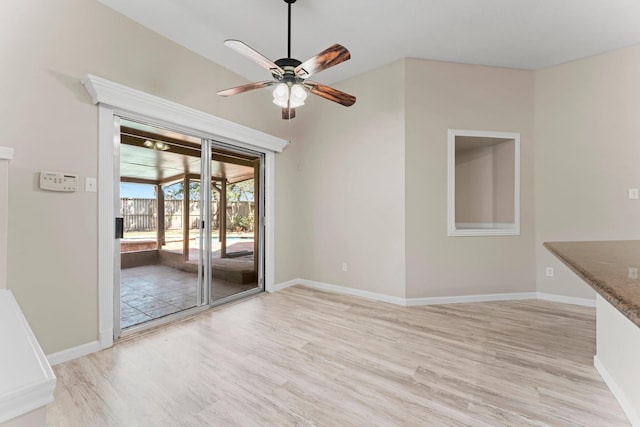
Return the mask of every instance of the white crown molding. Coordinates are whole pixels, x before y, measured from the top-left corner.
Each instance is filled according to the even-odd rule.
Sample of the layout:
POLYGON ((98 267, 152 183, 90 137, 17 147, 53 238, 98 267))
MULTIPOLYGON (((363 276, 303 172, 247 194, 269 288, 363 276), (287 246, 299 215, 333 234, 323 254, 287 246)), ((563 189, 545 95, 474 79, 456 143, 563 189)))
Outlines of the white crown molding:
POLYGON ((225 142, 238 143, 276 152, 281 152, 288 145, 289 141, 265 133, 177 103, 113 82, 103 78, 88 74, 82 81, 94 104, 101 104, 110 106, 114 108, 145 115, 169 122, 179 123, 185 126, 219 136, 225 142))
POLYGON ((9 147, 4 147, 0 146, 0 160, 12 160, 13 158, 14 153, 14 149, 9 147))

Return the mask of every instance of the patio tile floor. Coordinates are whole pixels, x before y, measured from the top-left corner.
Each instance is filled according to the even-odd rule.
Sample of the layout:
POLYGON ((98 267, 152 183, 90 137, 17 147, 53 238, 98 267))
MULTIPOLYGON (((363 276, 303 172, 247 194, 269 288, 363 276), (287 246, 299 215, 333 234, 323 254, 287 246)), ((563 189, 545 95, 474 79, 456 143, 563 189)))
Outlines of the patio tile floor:
POLYGON ((161 265, 153 265, 125 269, 121 269, 121 325, 122 329, 154 319, 175 313, 196 306, 197 275, 161 265))
MULTIPOLYGON (((162 265, 145 266, 121 269, 121 329, 140 324, 155 319, 182 311, 196 306, 197 274, 187 272, 162 265)), ((239 284, 214 279, 212 286, 212 298, 216 300, 257 287, 257 283, 239 284)))

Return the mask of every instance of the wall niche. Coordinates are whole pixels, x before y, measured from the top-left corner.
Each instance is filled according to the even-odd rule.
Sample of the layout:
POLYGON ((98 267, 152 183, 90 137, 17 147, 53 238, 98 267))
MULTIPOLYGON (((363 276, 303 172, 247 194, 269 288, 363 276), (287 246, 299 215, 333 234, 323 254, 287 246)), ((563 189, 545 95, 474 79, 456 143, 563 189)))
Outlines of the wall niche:
POLYGON ((448 134, 448 236, 495 236, 520 234, 520 133, 449 129, 448 134))

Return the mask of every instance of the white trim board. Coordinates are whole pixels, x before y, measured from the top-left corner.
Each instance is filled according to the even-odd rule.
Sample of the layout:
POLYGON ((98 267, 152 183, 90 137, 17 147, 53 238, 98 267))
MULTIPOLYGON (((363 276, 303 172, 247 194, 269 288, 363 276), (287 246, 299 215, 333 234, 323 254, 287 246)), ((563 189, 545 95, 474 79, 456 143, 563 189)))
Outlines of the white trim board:
POLYGON ((489 294, 454 296, 437 297, 417 298, 410 298, 405 300, 405 306, 423 306, 430 305, 453 304, 462 303, 485 302, 499 301, 516 300, 523 300, 536 299, 536 294, 533 292, 523 293, 511 293, 489 294))
POLYGON ((329 284, 320 282, 303 279, 299 279, 294 282, 318 290, 354 296, 365 298, 388 303, 404 306, 406 300, 400 297, 396 297, 384 294, 342 286, 329 284))
POLYGON ((289 281, 276 284, 274 284, 271 286, 266 288, 266 291, 270 293, 279 291, 295 285, 301 284, 301 283, 300 279, 294 279, 289 281))
POLYGON ((455 296, 411 298, 396 297, 388 295, 342 286, 313 281, 299 278, 276 284, 266 290, 269 292, 276 292, 297 285, 303 285, 318 290, 366 298, 398 305, 403 306, 419 306, 445 304, 518 300, 538 299, 555 302, 591 307, 595 307, 595 300, 544 293, 532 292, 505 293, 455 296))
POLYGON ((90 354, 100 351, 100 345, 98 341, 94 341, 88 343, 58 352, 47 355, 47 359, 50 365, 54 366, 59 364, 79 358, 90 354))
POLYGON ((582 298, 565 296, 561 295, 537 292, 535 297, 538 299, 562 303, 582 306, 589 307, 596 307, 596 300, 594 299, 582 298))

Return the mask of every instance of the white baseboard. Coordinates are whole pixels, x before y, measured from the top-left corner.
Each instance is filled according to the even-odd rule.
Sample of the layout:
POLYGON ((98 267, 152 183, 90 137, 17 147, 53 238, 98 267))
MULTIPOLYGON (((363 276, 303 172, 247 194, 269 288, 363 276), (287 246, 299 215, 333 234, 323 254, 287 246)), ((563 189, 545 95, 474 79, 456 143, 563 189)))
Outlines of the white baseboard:
POLYGON ((299 284, 300 284, 300 279, 294 279, 289 281, 272 285, 271 287, 267 287, 266 291, 269 292, 276 292, 283 289, 299 284))
POLYGON ((535 296, 539 299, 555 302, 577 305, 589 307, 596 307, 596 299, 579 298, 553 294, 537 292, 535 296))
POLYGON ((568 304, 591 307, 595 307, 595 300, 591 299, 571 297, 553 294, 537 292, 526 292, 471 295, 436 297, 410 298, 403 298, 342 286, 335 285, 300 278, 277 284, 275 284, 268 292, 275 292, 299 284, 319 290, 361 297, 394 304, 404 306, 421 306, 430 305, 496 301, 519 300, 538 299, 568 304))
POLYGON ((367 291, 353 288, 335 285, 319 282, 303 279, 298 279, 296 283, 315 289, 330 292, 343 294, 360 297, 403 306, 405 305, 405 299, 384 294, 367 291))
POLYGON ((85 344, 48 355, 47 354, 47 359, 50 365, 52 366, 72 360, 89 354, 94 353, 100 350, 100 345, 98 341, 94 341, 85 344))
POLYGON ((594 358, 594 366, 622 408, 633 427, 640 427, 640 414, 628 400, 623 392, 614 380, 596 355, 594 358))
POLYGON ((428 305, 451 304, 462 303, 481 302, 500 301, 536 299, 536 294, 532 292, 526 293, 506 293, 494 294, 472 295, 441 297, 411 298, 405 300, 405 306, 423 306, 428 305))

